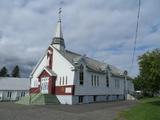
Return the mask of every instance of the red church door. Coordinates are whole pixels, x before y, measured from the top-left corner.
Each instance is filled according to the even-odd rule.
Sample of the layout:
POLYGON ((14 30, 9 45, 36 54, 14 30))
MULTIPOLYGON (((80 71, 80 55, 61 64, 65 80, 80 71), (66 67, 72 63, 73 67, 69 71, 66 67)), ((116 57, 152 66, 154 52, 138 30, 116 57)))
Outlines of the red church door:
POLYGON ((39 77, 40 87, 39 85, 40 89, 40 92, 43 94, 55 94, 55 84, 56 76, 49 74, 48 71, 44 70, 40 75, 39 77))

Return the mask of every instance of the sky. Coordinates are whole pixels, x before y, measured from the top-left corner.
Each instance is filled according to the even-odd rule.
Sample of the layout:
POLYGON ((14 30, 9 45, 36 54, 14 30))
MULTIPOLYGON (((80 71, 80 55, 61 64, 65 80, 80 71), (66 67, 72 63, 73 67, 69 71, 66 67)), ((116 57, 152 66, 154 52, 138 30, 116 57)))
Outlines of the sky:
POLYGON ((139 72, 138 63, 138 57, 147 51, 152 50, 156 48, 160 48, 160 0, 141 0, 141 11, 140 15, 138 35, 136 51, 135 55, 135 59, 132 70, 130 70, 133 51, 138 7, 138 0, 69 0, 65 0, 61 2, 58 0, 0 0, 0 68, 6 66, 10 73, 15 65, 19 65, 20 67, 22 77, 27 77, 50 44, 54 35, 56 26, 58 19, 58 11, 59 7, 62 7, 62 22, 63 34, 66 46, 66 49, 82 54, 86 54, 87 56, 113 65, 123 70, 129 70, 129 74, 133 76, 137 76, 139 72))

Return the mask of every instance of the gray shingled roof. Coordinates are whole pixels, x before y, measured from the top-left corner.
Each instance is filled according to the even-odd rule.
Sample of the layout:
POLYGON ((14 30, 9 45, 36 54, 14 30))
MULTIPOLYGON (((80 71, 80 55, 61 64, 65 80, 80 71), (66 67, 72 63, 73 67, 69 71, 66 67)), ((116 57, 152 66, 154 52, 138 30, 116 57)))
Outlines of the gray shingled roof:
MULTIPOLYGON (((86 63, 88 69, 95 72, 102 73, 104 74, 104 71, 102 70, 105 66, 109 66, 111 71, 112 75, 118 77, 123 77, 124 79, 123 71, 112 65, 110 65, 106 63, 101 62, 94 59, 88 57, 84 57, 82 56, 84 55, 77 54, 79 53, 72 52, 68 50, 65 50, 65 54, 54 47, 58 52, 62 55, 74 66, 75 66, 74 62, 80 60, 82 57, 86 63)), ((44 57, 45 55, 40 59, 40 60, 30 75, 34 75, 33 74, 44 57)), ((128 76, 128 79, 132 79, 132 77, 128 76)), ((52 45, 51 47, 53 47, 52 45)), ((45 53, 46 55, 46 52, 45 53)))
POLYGON ((29 90, 30 85, 30 81, 29 78, 20 78, 6 77, 0 77, 0 90, 29 90))
MULTIPOLYGON (((66 50, 65 54, 62 54, 68 61, 74 65, 74 62, 80 60, 82 58, 83 58, 85 62, 88 69, 92 71, 103 73, 104 73, 103 67, 104 68, 105 66, 109 66, 111 72, 113 76, 121 77, 125 77, 123 75, 123 71, 119 69, 112 65, 106 64, 108 63, 101 62, 91 58, 84 56, 81 55, 70 51, 66 50)), ((132 79, 131 78, 131 77, 128 76, 128 78, 132 79)))

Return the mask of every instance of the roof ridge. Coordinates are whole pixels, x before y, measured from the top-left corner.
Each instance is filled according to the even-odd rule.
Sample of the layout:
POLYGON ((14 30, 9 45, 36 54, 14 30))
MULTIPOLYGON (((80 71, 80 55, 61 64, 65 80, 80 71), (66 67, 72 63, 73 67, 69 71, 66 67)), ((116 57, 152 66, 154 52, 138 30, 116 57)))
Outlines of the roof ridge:
POLYGON ((77 55, 82 56, 81 54, 75 52, 69 51, 71 50, 66 50, 66 52, 69 52, 77 55))
MULTIPOLYGON (((109 63, 102 62, 93 58, 86 56, 85 55, 86 58, 91 59, 95 61, 99 62, 103 64, 107 64, 109 63)), ((73 52, 69 50, 65 50, 68 52, 81 56, 84 56, 78 53, 73 52)))

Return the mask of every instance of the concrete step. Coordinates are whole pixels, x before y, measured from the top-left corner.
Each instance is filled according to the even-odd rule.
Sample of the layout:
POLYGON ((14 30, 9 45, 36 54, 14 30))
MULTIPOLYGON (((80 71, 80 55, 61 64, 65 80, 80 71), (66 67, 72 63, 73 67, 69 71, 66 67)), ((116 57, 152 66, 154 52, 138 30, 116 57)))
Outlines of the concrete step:
POLYGON ((31 96, 27 95, 23 97, 18 101, 14 102, 18 104, 23 104, 28 105, 30 101, 30 96, 32 98, 36 96, 38 94, 31 94, 31 96))
POLYGON ((15 103, 21 104, 30 105, 28 104, 37 105, 47 105, 56 104, 60 104, 60 103, 56 96, 51 94, 44 94, 38 93, 40 94, 31 94, 31 100, 29 95, 24 97, 20 100, 17 102, 15 103), (30 100, 31 103, 29 103, 30 100))

